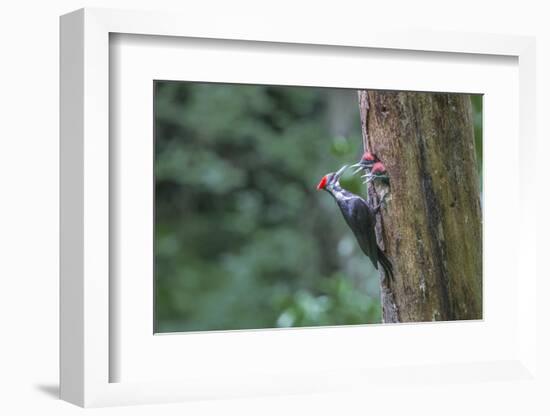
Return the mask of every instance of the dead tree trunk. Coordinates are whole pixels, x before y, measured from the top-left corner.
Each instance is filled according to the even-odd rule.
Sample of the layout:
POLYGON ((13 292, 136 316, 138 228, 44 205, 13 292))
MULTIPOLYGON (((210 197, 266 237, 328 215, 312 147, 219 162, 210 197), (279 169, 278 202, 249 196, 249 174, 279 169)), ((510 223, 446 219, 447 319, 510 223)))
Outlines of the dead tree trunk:
MULTIPOLYGON (((358 91, 364 146, 382 160, 389 174, 391 191, 378 219, 377 238, 393 263, 395 280, 391 282, 387 279, 381 280, 381 292, 384 322, 482 319, 482 230, 479 183, 475 160, 473 125, 469 95, 432 93, 370 91, 358 91)), ((369 198, 377 199, 381 185, 371 185, 368 190, 369 198)))

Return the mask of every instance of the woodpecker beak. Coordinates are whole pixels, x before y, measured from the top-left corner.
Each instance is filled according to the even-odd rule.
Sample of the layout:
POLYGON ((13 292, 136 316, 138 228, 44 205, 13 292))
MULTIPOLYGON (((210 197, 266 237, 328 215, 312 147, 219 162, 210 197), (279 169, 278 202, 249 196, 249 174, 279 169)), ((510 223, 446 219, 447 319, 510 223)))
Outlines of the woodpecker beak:
POLYGON ((357 168, 353 173, 354 176, 356 174, 365 168, 364 167, 361 163, 356 163, 356 164, 349 166, 352 168, 357 168))
POLYGON ((339 180, 341 176, 348 167, 348 165, 343 165, 334 175, 334 180, 339 180))
POLYGON ((374 163, 374 162, 361 160, 361 162, 354 164, 349 167, 353 168, 357 168, 356 169, 353 173, 354 176, 356 174, 363 170, 366 170, 372 167, 374 163))

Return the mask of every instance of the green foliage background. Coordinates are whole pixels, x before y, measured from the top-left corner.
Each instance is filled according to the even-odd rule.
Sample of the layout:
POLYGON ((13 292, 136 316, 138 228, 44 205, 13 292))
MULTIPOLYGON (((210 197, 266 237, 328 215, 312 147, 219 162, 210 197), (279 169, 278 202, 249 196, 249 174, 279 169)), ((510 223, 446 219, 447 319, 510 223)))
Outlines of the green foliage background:
MULTIPOLYGON (((315 191, 321 176, 359 159, 362 149, 356 91, 318 88, 240 85, 155 81, 155 319, 157 332, 261 328, 374 323, 380 322, 378 276, 370 262, 360 251, 332 198, 327 193, 315 191)), ((342 180, 343 186, 355 193, 364 193, 359 177, 351 177, 349 173, 342 180)), ((481 118, 476 133, 480 136, 481 118)), ((481 145, 477 154, 481 158, 481 145)))

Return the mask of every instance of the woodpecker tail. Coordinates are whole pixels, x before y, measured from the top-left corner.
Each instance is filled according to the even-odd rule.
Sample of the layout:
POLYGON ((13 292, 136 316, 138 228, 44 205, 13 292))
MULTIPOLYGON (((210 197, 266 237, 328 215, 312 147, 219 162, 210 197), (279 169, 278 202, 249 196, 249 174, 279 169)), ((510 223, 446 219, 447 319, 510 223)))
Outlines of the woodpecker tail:
POLYGON ((382 250, 378 247, 378 253, 377 251, 378 259, 379 263, 381 264, 384 271, 385 276, 389 277, 389 279, 393 281, 394 280, 393 269, 392 263, 382 250))

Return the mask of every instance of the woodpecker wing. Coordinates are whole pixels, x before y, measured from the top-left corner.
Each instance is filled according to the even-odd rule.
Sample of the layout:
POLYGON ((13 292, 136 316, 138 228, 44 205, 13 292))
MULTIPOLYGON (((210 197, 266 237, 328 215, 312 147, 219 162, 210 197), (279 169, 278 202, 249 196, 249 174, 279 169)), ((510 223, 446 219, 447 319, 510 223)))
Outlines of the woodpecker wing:
POLYGON ((378 269, 378 247, 376 239, 375 228, 376 218, 374 213, 363 198, 348 192, 344 190, 342 198, 337 199, 339 206, 348 225, 354 233, 360 247, 366 256, 370 258, 375 268, 378 269))

